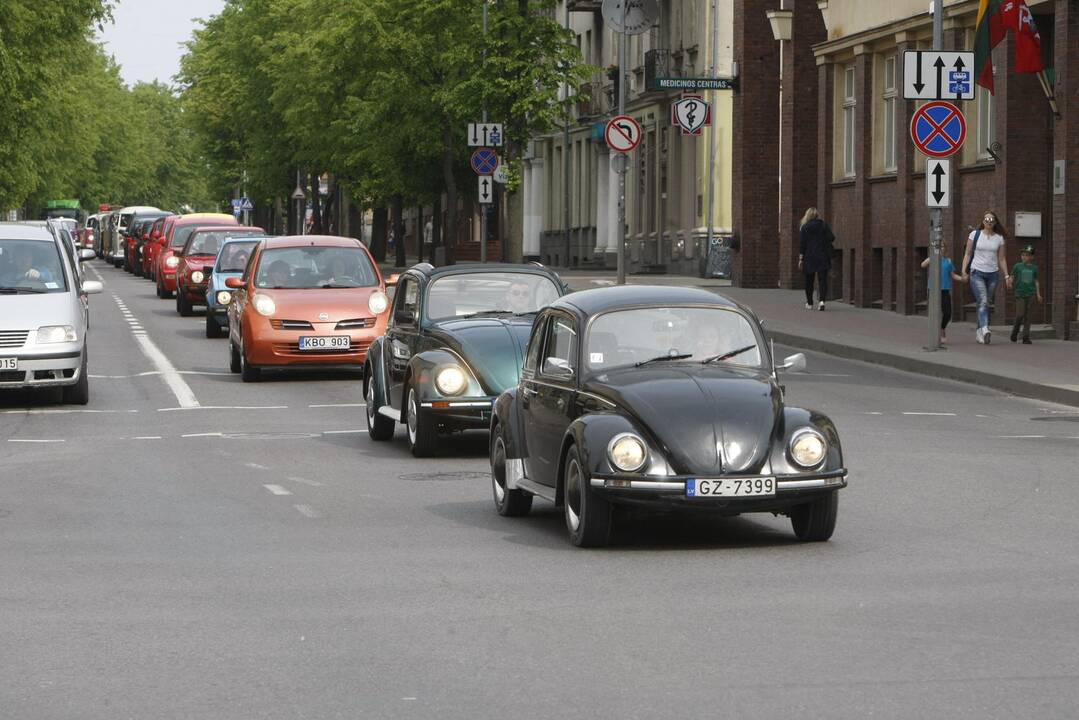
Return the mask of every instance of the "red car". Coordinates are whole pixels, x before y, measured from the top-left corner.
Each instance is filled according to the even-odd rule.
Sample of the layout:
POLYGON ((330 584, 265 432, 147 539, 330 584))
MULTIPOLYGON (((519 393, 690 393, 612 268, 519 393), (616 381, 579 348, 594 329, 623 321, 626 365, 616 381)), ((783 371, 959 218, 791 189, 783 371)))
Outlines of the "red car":
POLYGON ((158 250, 155 266, 157 282, 157 294, 159 298, 171 298, 176 290, 177 269, 180 264, 180 258, 175 256, 175 252, 183 247, 191 233, 199 227, 214 226, 239 226, 238 222, 234 216, 228 214, 212 213, 199 213, 175 217, 158 250))
POLYGON ((147 242, 143 245, 142 262, 142 276, 155 281, 155 264, 158 251, 161 245, 161 241, 164 236, 163 231, 168 220, 177 216, 169 215, 156 220, 151 227, 147 242))
POLYGON ((192 232, 183 248, 177 249, 173 256, 180 258, 180 262, 176 269, 176 310, 182 317, 192 316, 194 305, 205 305, 208 282, 220 248, 226 239, 246 235, 262 237, 266 235, 265 231, 259 227, 239 226, 201 226, 192 232))

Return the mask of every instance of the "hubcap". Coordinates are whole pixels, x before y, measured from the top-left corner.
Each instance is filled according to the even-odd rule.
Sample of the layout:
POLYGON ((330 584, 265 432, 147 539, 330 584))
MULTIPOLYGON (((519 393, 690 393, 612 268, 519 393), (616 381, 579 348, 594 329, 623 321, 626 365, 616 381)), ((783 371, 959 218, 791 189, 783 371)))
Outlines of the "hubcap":
POLYGON ((495 441, 494 455, 492 465, 492 471, 493 487, 496 500, 500 505, 503 502, 506 494, 505 482, 506 466, 506 455, 504 443, 502 437, 497 437, 495 441))
POLYGON ((407 416, 407 423, 409 439, 412 444, 416 443, 418 420, 418 409, 414 390, 410 389, 409 394, 407 416))
POLYGON ((576 532, 580 525, 580 515, 583 504, 583 487, 580 468, 575 459, 570 461, 566 473, 565 504, 567 524, 572 532, 576 532))
POLYGON ((373 424, 375 417, 373 379, 368 384, 366 396, 366 412, 369 425, 373 424))

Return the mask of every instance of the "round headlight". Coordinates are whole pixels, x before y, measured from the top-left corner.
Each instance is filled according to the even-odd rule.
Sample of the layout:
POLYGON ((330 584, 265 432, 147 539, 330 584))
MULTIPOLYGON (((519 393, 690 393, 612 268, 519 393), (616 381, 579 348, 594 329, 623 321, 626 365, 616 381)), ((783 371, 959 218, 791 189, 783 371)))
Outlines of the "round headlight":
POLYGON ((626 472, 634 472, 641 469, 645 465, 647 458, 647 452, 643 440, 635 434, 624 433, 615 437, 609 445, 608 450, 609 459, 613 466, 619 470, 626 472))
POLYGON ((165 265, 169 268, 176 268, 179 264, 179 257, 171 256, 165 260, 165 265))
POLYGON ((813 430, 804 429, 795 433, 790 442, 790 454, 795 463, 806 468, 814 467, 820 464, 824 458, 827 450, 827 444, 822 435, 813 430))
POLYGON ((372 314, 378 315, 386 311, 389 305, 389 300, 385 293, 376 290, 369 298, 369 308, 372 314))
POLYGON ((217 293, 216 297, 218 304, 222 305, 226 305, 230 303, 231 299, 231 293, 227 291, 221 291, 217 293))
POLYGON ((273 315, 276 311, 276 307, 274 302, 269 296, 260 294, 255 296, 254 301, 254 305, 257 312, 262 315, 268 317, 273 315))
POLYGON ((204 272, 200 271, 194 271, 191 275, 191 281, 196 284, 202 283, 205 278, 204 272))
POLYGON ((449 396, 453 396, 461 394, 466 388, 468 383, 465 374, 459 367, 451 366, 442 369, 436 374, 435 381, 436 386, 440 393, 449 396))

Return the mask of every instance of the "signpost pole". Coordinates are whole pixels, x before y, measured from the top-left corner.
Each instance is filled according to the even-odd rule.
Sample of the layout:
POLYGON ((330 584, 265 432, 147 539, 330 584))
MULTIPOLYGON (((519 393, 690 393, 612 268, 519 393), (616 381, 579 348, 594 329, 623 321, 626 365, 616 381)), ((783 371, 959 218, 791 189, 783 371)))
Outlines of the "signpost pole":
MULTIPOLYGON (((942 209, 931 207, 930 211, 929 274, 927 308, 929 327, 927 351, 937 351, 940 347, 941 317, 942 313, 941 300, 941 244, 943 232, 942 221, 942 209)), ((936 0, 933 4, 933 51, 942 51, 943 39, 943 0, 936 0)), ((926 183, 931 181, 927 174, 926 183)))
MULTIPOLYGON (((718 124, 713 113, 713 121, 710 129, 708 183, 707 220, 707 242, 704 250, 706 269, 714 238, 715 169, 716 163, 718 124)), ((711 75, 718 78, 718 45, 719 39, 718 0, 712 0, 711 75)), ((718 107, 717 100, 718 91, 714 88, 711 93, 711 110, 714 114, 718 107)))
MULTIPOLYGON (((618 226, 615 230, 618 239, 617 252, 617 285, 625 285, 625 243, 626 197, 626 174, 629 163, 621 162, 618 167, 619 182, 618 195, 618 226)), ((626 2, 621 2, 621 29, 618 35, 618 56, 619 60, 618 95, 618 112, 620 116, 625 114, 626 77, 627 63, 626 2)))
MULTIPOLYGON (((479 259, 480 263, 487 263, 487 257, 488 211, 488 206, 480 202, 481 221, 480 244, 480 255, 479 259)), ((483 64, 486 65, 488 18, 488 13, 487 0, 482 0, 482 19, 483 41, 483 64)), ((486 98, 485 93, 482 105, 482 122, 486 125, 488 118, 486 98)))

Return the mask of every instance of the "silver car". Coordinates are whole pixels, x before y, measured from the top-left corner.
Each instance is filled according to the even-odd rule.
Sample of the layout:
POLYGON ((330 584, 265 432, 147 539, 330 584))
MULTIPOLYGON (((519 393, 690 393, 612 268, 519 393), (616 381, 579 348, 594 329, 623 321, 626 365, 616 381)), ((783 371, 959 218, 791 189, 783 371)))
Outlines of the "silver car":
POLYGON ((46 226, 17 223, 0 223, 0 391, 8 389, 62 387, 64 403, 85 404, 89 401, 86 342, 88 319, 87 295, 103 292, 101 282, 80 279, 77 262, 95 257, 92 250, 78 250, 78 256, 46 226))

